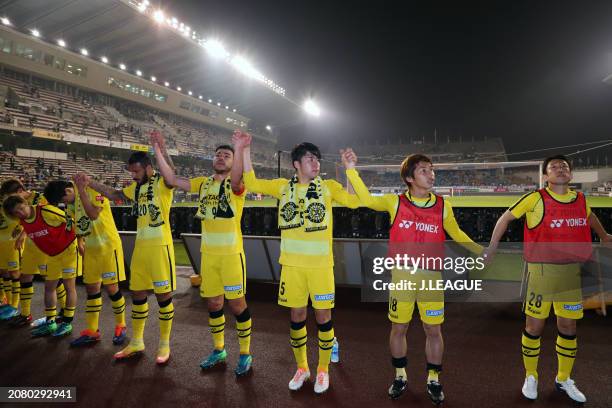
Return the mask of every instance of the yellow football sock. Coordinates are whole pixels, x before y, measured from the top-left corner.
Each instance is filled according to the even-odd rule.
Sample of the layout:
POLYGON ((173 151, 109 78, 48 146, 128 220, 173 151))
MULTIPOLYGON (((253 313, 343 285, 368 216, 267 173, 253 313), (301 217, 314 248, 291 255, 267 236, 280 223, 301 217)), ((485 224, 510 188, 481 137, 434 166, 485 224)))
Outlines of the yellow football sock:
POLYGON ((331 319, 329 322, 322 324, 317 325, 319 329, 318 332, 319 360, 317 371, 323 371, 327 372, 329 366, 332 350, 334 343, 334 331, 331 319))
POLYGON ((427 367, 428 375, 427 381, 428 383, 432 381, 439 382, 439 374, 442 370, 442 366, 440 365, 435 364, 427 363, 427 367))
POLYGON ((133 333, 132 340, 138 341, 142 342, 146 320, 148 317, 148 312, 149 308, 146 298, 142 300, 134 300, 132 310, 132 327, 133 333))
POLYGON ((57 302, 60 306, 61 309, 65 309, 66 305, 66 291, 62 281, 60 280, 58 283, 56 290, 57 296, 57 302))
POLYGON ((68 323, 72 323, 75 313, 76 307, 65 307, 63 312, 62 321, 68 323))
POLYGON ((34 292, 34 288, 32 282, 22 282, 20 291, 21 303, 21 315, 28 317, 31 313, 31 302, 34 292))
POLYGON ((99 325, 99 320, 100 312, 102 308, 102 297, 100 292, 96 293, 87 296, 86 307, 86 328, 94 332, 98 331, 99 325))
POLYGON ((239 344, 240 350, 240 354, 250 354, 250 345, 252 326, 252 320, 248 308, 246 308, 240 315, 236 316, 236 326, 239 344))
POLYGON ((4 294, 7 300, 7 304, 11 305, 12 299, 12 283, 10 278, 3 278, 3 286, 4 294))
POLYGON ((298 368, 308 369, 307 354, 307 330, 305 325, 305 321, 297 323, 291 322, 290 337, 290 343, 293 349, 294 356, 297 364, 298 368))
POLYGON ((556 342, 556 350, 558 362, 558 370, 557 379, 560 381, 565 381, 570 377, 574 363, 577 350, 577 340, 575 335, 570 336, 559 333, 556 342))
POLYGON ((224 336, 225 318, 223 313, 223 309, 217 311, 209 312, 209 320, 208 318, 209 328, 213 338, 214 348, 217 350, 224 350, 224 336))
POLYGON ((526 371, 526 377, 533 375, 537 380, 538 378, 537 367, 539 358, 541 341, 541 336, 533 336, 528 333, 524 330, 522 337, 522 350, 524 366, 526 371))
POLYGON ((115 319, 115 324, 119 326, 126 326, 125 315, 126 304, 125 299, 120 291, 117 291, 115 294, 110 296, 111 301, 114 315, 115 319))
POLYGON ((12 282, 12 296, 10 304, 13 308, 17 309, 19 307, 20 297, 20 283, 19 279, 13 279, 12 282))
POLYGON ((172 298, 171 298, 159 303, 160 308, 158 314, 160 330, 160 345, 162 342, 169 343, 172 325, 174 314, 174 307, 172 302, 172 298))
POLYGON ((57 313, 57 311, 55 307, 51 308, 45 308, 45 313, 46 319, 47 321, 51 320, 55 320, 57 313))

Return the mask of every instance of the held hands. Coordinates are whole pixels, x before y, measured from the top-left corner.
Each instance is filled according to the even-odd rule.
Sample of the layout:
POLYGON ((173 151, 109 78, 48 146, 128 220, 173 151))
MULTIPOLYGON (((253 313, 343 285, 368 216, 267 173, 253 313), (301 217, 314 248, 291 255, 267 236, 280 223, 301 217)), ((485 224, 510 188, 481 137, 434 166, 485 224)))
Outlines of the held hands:
POLYGON ((341 149, 340 152, 341 157, 343 166, 348 170, 349 169, 354 169, 357 162, 357 157, 353 150, 350 148, 346 148, 348 149, 341 149))
POLYGON ((155 130, 153 130, 149 135, 150 142, 152 147, 154 148, 157 146, 160 150, 164 150, 165 148, 165 141, 163 136, 159 131, 155 130))
POLYGON ((497 248, 490 245, 489 247, 485 248, 481 256, 485 259, 484 260, 485 265, 490 265, 493 261, 495 254, 497 248))
POLYGON ((249 133, 240 131, 241 130, 235 130, 232 136, 232 142, 235 148, 239 149, 243 149, 250 146, 252 140, 252 136, 249 133))
POLYGON ((73 176, 73 180, 78 190, 84 190, 88 185, 90 181, 90 177, 84 173, 78 173, 73 176))
POLYGON ((24 246, 24 243, 26 236, 25 232, 24 234, 20 234, 16 240, 14 245, 14 249, 20 251, 18 250, 22 250, 24 246))

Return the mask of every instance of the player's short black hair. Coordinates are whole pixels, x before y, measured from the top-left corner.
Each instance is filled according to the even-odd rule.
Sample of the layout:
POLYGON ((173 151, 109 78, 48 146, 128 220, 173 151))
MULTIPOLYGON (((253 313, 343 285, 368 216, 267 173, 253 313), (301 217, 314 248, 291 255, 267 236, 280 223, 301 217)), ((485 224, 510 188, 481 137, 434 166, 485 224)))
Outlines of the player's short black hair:
POLYGON ((313 154, 315 156, 320 160, 321 158, 321 153, 318 147, 310 142, 304 142, 297 145, 293 148, 291 152, 291 156, 292 164, 296 161, 300 161, 302 157, 309 153, 313 154))
POLYGON ((44 195, 48 202, 52 205, 56 205, 60 203, 66 194, 66 188, 73 187, 72 183, 68 181, 62 180, 56 180, 54 181, 50 181, 46 186, 44 190, 44 195))
POLYGON ((11 179, 5 180, 0 187, 0 197, 3 197, 12 194, 17 193, 20 189, 25 190, 25 188, 22 183, 18 179, 12 178, 11 179))
POLYGON ((128 165, 130 164, 134 164, 139 163, 144 169, 148 166, 152 166, 152 163, 151 158, 148 154, 148 153, 141 151, 137 151, 133 153, 129 157, 128 161, 128 165))
POLYGON ((423 154, 413 154, 408 156, 407 156, 401 164, 400 173, 403 182, 410 186, 411 183, 406 180, 409 177, 414 179, 414 172, 419 162, 426 162, 432 164, 432 160, 427 156, 423 154))
POLYGON ((542 174, 546 175, 547 173, 547 167, 549 163, 555 160, 565 161, 568 165, 570 169, 571 172, 572 168, 570 160, 566 157, 567 156, 562 155, 553 155, 555 156, 551 156, 544 159, 543 164, 542 170, 542 174))
POLYGON ((215 153, 219 150, 223 149, 224 150, 228 150, 232 152, 234 154, 235 152, 233 146, 232 146, 228 144, 220 144, 222 145, 218 145, 215 149, 215 153))
POLYGON ((13 217, 13 212, 17 205, 22 204, 26 204, 27 206, 27 202, 25 199, 18 195, 10 195, 5 199, 3 200, 2 205, 3 210, 6 215, 10 217, 13 217))

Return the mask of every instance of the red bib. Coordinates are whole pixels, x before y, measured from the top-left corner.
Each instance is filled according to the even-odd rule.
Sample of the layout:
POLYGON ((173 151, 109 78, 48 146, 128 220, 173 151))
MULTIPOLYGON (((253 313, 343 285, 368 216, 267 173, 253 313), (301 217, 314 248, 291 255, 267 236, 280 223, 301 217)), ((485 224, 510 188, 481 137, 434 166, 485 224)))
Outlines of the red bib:
POLYGON ((34 207, 36 212, 35 219, 31 223, 21 220, 21 224, 30 238, 42 252, 50 256, 55 256, 63 252, 75 239, 75 230, 66 231, 66 221, 56 227, 48 225, 43 218, 42 212, 46 211, 58 214, 50 209, 46 209, 39 205, 34 207))
POLYGON ((568 203, 563 203, 556 200, 543 188, 538 191, 542 198, 544 208, 543 217, 539 224, 530 229, 525 221, 524 228, 524 259, 528 262, 562 264, 585 262, 590 259, 592 252, 591 230, 587 219, 586 200, 584 194, 578 192, 575 200, 568 203))

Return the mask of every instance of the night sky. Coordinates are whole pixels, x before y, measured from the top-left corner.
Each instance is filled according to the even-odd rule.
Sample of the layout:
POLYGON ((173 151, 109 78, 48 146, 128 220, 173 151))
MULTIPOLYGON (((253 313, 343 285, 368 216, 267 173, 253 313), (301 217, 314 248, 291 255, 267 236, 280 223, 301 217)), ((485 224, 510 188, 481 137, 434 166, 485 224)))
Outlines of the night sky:
POLYGON ((231 52, 246 53, 262 72, 287 88, 289 96, 298 101, 311 94, 320 104, 325 112, 319 119, 282 127, 281 145, 286 147, 305 138, 327 149, 364 140, 395 141, 424 137, 432 143, 437 128, 438 141, 492 137, 502 137, 508 152, 612 138, 612 88, 601 80, 612 72, 612 2, 606 1, 468 1, 370 2, 318 1, 226 1, 167 1, 160 4, 199 31, 222 38, 231 52))

